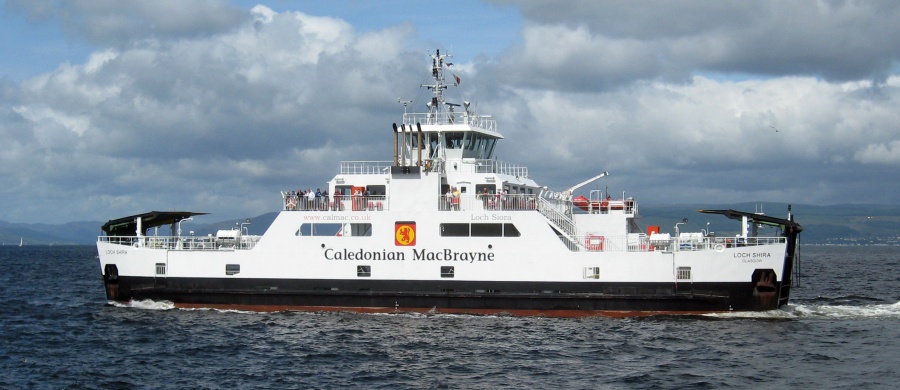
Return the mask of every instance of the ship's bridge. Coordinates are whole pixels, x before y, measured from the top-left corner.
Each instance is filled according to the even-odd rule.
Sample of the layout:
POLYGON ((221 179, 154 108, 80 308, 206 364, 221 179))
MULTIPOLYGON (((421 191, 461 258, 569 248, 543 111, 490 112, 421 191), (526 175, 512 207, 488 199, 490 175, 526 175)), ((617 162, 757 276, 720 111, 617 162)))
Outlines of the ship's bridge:
MULTIPOLYGON (((470 159, 492 159, 497 140, 504 138, 496 129, 496 122, 492 117, 483 115, 474 115, 449 111, 450 112, 420 113, 406 113, 403 117, 402 131, 416 132, 421 128, 426 159, 456 160, 465 158, 470 159)), ((417 143, 415 137, 410 137, 407 142, 403 142, 408 149, 416 149, 417 143)))
POLYGON ((414 126, 418 123, 424 125, 445 125, 460 124, 467 125, 474 129, 476 128, 487 133, 492 133, 500 138, 504 138, 497 132, 496 121, 489 115, 472 115, 467 112, 444 111, 435 113, 405 113, 403 116, 403 123, 409 126, 414 126))

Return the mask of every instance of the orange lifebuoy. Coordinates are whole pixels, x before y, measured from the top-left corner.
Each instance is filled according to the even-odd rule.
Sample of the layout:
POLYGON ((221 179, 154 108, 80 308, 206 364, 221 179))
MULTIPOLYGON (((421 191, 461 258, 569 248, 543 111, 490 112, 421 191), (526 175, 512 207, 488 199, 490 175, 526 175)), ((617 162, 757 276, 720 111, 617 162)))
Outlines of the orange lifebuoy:
POLYGON ((291 196, 287 196, 285 200, 285 204, 287 209, 289 210, 293 210, 296 208, 298 201, 297 203, 297 198, 291 196))
POLYGON ((585 240, 585 245, 588 251, 602 251, 604 246, 604 242, 605 240, 604 236, 594 235, 588 235, 585 240))

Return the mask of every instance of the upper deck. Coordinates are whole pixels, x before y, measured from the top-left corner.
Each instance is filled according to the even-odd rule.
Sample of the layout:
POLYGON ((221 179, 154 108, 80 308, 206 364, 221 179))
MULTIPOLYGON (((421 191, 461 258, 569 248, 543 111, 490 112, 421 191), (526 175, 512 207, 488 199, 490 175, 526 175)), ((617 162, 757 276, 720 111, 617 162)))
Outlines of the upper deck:
MULTIPOLYGON (((489 173, 527 178, 530 177, 527 166, 517 164, 509 162, 491 159, 476 159, 463 159, 457 163, 454 171, 461 173, 489 173)), ((340 175, 388 175, 393 164, 391 161, 342 161, 340 167, 340 175)), ((443 173, 446 165, 435 165, 431 171, 443 173)))
POLYGON ((502 138, 497 129, 496 121, 490 115, 473 115, 468 112, 441 111, 437 111, 433 113, 405 113, 403 116, 403 124, 410 126, 414 126, 419 123, 424 126, 429 125, 466 125, 475 129, 479 129, 496 136, 502 138))

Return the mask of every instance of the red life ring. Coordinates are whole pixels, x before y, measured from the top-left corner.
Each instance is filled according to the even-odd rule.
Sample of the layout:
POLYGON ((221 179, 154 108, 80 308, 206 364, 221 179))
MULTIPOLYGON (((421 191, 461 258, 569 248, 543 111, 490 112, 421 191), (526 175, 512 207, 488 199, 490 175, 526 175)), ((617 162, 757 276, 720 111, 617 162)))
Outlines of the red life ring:
POLYGON ((597 235, 587 235, 585 241, 585 246, 588 251, 603 251, 605 238, 606 237, 597 235))
POLYGON ((294 210, 296 207, 298 202, 296 198, 292 196, 288 196, 285 200, 286 209, 290 210, 294 210))

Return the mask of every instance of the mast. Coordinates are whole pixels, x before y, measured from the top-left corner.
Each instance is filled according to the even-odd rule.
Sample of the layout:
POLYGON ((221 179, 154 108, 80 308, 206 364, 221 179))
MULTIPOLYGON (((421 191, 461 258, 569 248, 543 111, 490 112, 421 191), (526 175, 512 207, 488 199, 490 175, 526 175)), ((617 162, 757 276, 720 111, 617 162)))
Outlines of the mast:
POLYGON ((432 76, 434 80, 434 84, 428 85, 422 84, 421 87, 425 87, 431 90, 432 94, 431 102, 426 103, 431 118, 437 118, 439 113, 443 111, 441 107, 445 105, 443 91, 449 87, 445 83, 444 71, 445 59, 453 56, 448 54, 441 55, 438 48, 435 53, 431 55, 432 59, 432 76))

